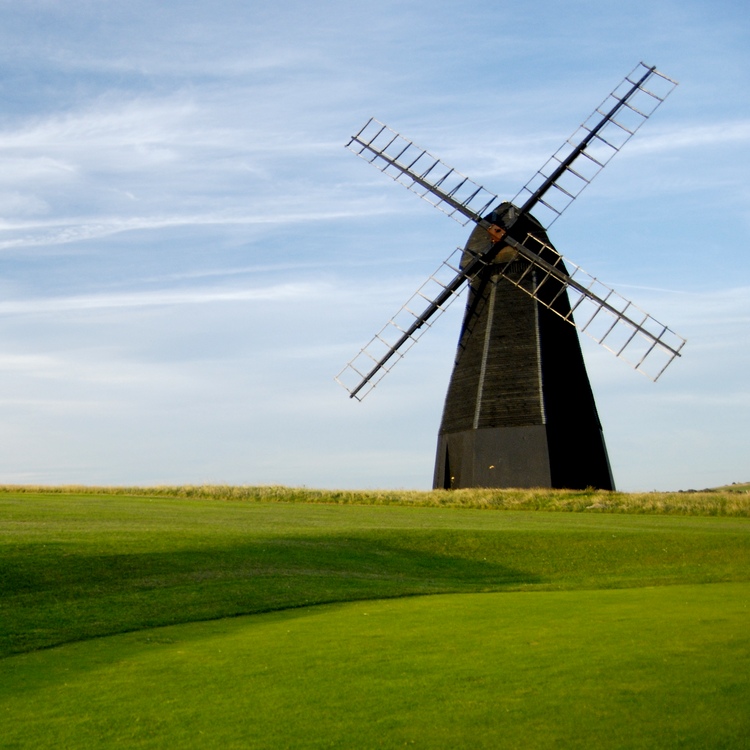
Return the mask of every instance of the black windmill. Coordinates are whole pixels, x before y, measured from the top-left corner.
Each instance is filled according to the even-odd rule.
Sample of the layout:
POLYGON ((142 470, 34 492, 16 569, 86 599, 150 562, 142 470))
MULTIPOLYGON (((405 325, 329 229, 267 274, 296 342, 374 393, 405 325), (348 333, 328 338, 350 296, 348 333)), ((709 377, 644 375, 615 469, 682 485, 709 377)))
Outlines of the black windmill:
POLYGON ((464 248, 455 251, 336 378, 355 399, 362 400, 467 284, 469 293, 454 366, 446 398, 439 435, 434 478, 434 488, 493 487, 614 488, 602 430, 577 335, 577 327, 655 381, 685 345, 683 339, 575 265, 562 258, 549 241, 546 230, 671 92, 677 84, 654 68, 640 63, 509 203, 503 201, 372 118, 346 147, 463 224, 476 224, 464 248))

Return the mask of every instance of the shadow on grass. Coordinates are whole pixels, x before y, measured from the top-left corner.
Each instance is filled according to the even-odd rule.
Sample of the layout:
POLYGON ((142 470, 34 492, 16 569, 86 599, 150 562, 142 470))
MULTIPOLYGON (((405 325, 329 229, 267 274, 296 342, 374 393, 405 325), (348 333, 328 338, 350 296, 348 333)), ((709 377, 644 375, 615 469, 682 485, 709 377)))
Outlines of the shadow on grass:
POLYGON ((4 613, 0 639, 0 655, 23 652, 79 640, 152 627, 305 606, 322 603, 440 593, 492 590, 540 582, 540 576, 483 558, 481 540, 474 534, 380 532, 376 534, 264 537, 229 546, 188 550, 105 554, 62 545, 20 545, 3 557, 0 575, 4 613))

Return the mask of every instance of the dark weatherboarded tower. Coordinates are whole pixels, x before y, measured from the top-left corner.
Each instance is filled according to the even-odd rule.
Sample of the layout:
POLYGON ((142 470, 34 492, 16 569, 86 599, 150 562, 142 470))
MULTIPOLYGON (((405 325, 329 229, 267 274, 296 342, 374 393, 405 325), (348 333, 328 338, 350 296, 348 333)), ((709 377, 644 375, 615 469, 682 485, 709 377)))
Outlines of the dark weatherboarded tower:
MULTIPOLYGON (((434 480, 434 488, 490 487, 614 488, 605 443, 575 328, 499 273, 497 266, 490 264, 472 280, 452 376, 445 401, 438 441, 434 480)), ((518 217, 508 236, 521 241, 530 233, 550 245, 545 232, 530 215, 518 217)), ((517 256, 509 266, 504 265, 516 252, 507 245, 498 253, 505 277, 518 279, 528 267, 528 262, 517 256)), ((485 230, 477 226, 466 246, 475 253, 485 252, 491 243, 485 230)), ((505 203, 487 219, 495 225, 505 226, 515 210, 505 203)), ((571 308, 564 292, 552 303, 558 312, 567 312, 571 308)), ((546 283, 537 296, 547 295, 548 303, 560 288, 546 283)), ((536 282, 534 268, 520 283, 528 289, 536 282)))

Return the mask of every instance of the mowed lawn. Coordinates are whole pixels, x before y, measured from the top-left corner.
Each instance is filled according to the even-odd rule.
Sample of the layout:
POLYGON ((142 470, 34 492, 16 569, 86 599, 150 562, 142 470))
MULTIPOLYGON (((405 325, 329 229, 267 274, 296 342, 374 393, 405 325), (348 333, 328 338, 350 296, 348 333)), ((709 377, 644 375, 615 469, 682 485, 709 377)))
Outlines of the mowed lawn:
POLYGON ((627 747, 749 747, 750 727, 750 519, 236 502, 193 499, 0 493, 0 569, 3 658, 0 662, 0 747, 627 747))

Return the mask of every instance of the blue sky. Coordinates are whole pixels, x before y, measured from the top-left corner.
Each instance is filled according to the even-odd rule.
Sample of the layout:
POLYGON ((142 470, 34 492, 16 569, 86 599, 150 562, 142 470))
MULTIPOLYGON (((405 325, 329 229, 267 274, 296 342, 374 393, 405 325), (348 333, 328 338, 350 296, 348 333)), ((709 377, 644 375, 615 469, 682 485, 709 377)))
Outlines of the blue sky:
POLYGON ((464 245, 466 230, 350 154, 342 145, 373 115, 502 197, 510 198, 640 60, 681 82, 673 94, 553 227, 552 238, 559 251, 688 339, 683 355, 655 384, 582 336, 582 341, 618 487, 627 490, 699 488, 750 479, 750 178, 750 16, 744 1, 533 2, 287 2, 47 0, 0 1, 0 384, 0 483, 58 484, 271 483, 331 488, 427 488, 463 304, 457 302, 362 403, 351 400, 332 378, 456 246, 464 245))

